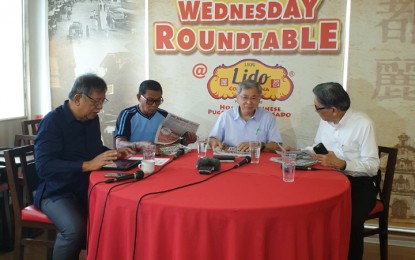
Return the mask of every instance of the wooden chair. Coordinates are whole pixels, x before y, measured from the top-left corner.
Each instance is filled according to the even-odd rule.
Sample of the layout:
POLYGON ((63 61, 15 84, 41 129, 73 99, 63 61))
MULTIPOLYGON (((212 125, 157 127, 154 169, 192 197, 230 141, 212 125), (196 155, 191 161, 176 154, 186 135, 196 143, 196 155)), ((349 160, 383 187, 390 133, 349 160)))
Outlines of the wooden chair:
POLYGON ((25 120, 21 122, 22 132, 23 135, 36 135, 38 131, 38 124, 40 123, 41 119, 35 119, 31 120, 25 120))
MULTIPOLYGON (((9 189, 5 164, 4 157, 4 151, 12 148, 4 148, 1 154, 0 167, 1 178, 0 179, 0 192, 1 196, 0 207, 0 215, 2 220, 3 228, 2 226, 4 240, 0 242, 0 249, 9 251, 13 250, 13 225, 11 216, 12 216, 11 209, 10 211, 9 194, 10 194, 9 189)), ((23 146, 27 145, 34 144, 35 136, 33 135, 15 135, 14 146, 15 147, 23 146)), ((19 179, 18 181, 20 185, 24 186, 24 182, 23 177, 21 171, 18 172, 19 179)))
POLYGON ((9 198, 9 190, 7 181, 5 176, 6 174, 6 170, 5 166, 0 166, 0 195, 2 196, 0 202, 0 216, 2 225, 1 230, 3 231, 1 237, 4 239, 0 241, 0 249, 8 251, 12 250, 13 246, 12 241, 12 232, 13 226, 11 216, 9 198))
POLYGON ((378 149, 379 154, 379 158, 387 155, 387 161, 385 169, 382 175, 381 169, 378 170, 377 176, 374 177, 375 181, 378 191, 378 198, 374 207, 368 216, 367 220, 373 219, 377 219, 377 223, 374 229, 366 226, 365 225, 364 234, 365 237, 374 235, 378 234, 379 238, 380 250, 380 260, 388 260, 388 225, 389 207, 393 181, 398 150, 397 148, 379 146, 378 149), (383 186, 381 182, 383 174, 383 186))
POLYGON ((22 134, 24 135, 16 134, 15 137, 14 143, 14 147, 24 146, 34 144, 34 141, 36 137, 35 135, 28 135, 22 134))
POLYGON ((47 216, 33 205, 33 193, 36 189, 38 178, 36 174, 35 163, 33 159, 34 149, 33 145, 25 146, 13 148, 4 152, 9 187, 12 200, 12 204, 14 216, 15 233, 14 234, 14 259, 23 259, 24 255, 24 246, 29 245, 45 246, 49 248, 53 248, 57 230, 57 229, 47 216), (37 229, 46 231, 47 238, 43 238, 44 235, 31 238, 23 235, 24 229, 28 228, 37 229), (23 177, 23 181, 24 185, 21 185, 18 174, 20 166, 23 177), (54 234, 53 239, 50 239, 50 234, 54 234))
MULTIPOLYGON (((9 191, 8 184, 6 176, 7 175, 6 170, 4 158, 4 150, 10 149, 12 148, 4 148, 1 155, 0 166, 0 172, 5 171, 0 176, 5 178, 0 180, 0 192, 3 196, 0 208, 1 212, 1 218, 6 221, 3 221, 4 227, 3 226, 4 233, 6 240, 1 243, 6 250, 13 250, 13 241, 12 228, 13 224, 11 219, 11 215, 9 201, 9 191)), ((32 135, 23 135, 17 134, 19 135, 15 135, 14 146, 15 147, 23 146, 33 144, 36 136, 32 135)), ((24 181, 20 170, 18 174, 19 176, 19 183, 24 186, 24 181)))

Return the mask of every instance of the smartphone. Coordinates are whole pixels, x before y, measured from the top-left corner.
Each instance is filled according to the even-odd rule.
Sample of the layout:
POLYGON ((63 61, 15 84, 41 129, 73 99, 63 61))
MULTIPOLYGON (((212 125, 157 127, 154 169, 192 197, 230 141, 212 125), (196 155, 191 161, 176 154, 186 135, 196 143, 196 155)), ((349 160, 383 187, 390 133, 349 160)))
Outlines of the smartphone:
POLYGON ((317 154, 328 154, 328 152, 324 145, 322 144, 324 143, 321 143, 317 144, 317 145, 313 147, 314 152, 317 154))
POLYGON ((121 173, 112 172, 104 174, 104 177, 109 178, 115 178, 120 177, 125 175, 125 173, 121 173))

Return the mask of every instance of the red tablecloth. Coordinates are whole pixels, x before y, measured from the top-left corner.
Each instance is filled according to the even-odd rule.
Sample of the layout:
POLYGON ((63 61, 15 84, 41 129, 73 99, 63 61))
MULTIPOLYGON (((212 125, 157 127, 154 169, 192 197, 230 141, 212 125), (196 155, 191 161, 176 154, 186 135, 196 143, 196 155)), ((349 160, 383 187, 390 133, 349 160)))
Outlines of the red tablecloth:
MULTIPOLYGON (((110 184, 98 183, 104 180, 104 171, 92 172, 90 180, 90 191, 87 259, 188 260, 244 260, 279 259, 286 260, 295 259, 302 260, 307 259, 326 260, 347 259, 350 227, 350 186, 346 177, 340 173, 332 170, 302 171, 297 170, 294 183, 283 183, 280 164, 268 160, 276 154, 261 153, 260 165, 248 164, 219 175, 201 183, 169 192, 144 196, 143 195, 173 188, 203 180, 212 175, 200 175, 195 167, 197 159, 197 152, 193 151, 171 162, 158 172, 143 180, 131 183, 126 182, 110 184)), ((236 163, 221 163, 222 170, 230 168, 236 163)))

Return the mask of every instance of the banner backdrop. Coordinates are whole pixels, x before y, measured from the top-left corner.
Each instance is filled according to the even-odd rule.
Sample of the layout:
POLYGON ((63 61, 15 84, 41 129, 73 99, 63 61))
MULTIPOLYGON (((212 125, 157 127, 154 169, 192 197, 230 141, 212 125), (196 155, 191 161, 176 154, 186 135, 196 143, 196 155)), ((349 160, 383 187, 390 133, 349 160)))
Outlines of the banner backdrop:
POLYGON ((318 123, 319 116, 314 112, 312 89, 315 85, 323 81, 342 81, 343 71, 343 29, 346 7, 343 1, 181 1, 164 0, 149 2, 150 61, 150 78, 157 79, 165 89, 165 102, 163 107, 174 113, 184 115, 190 119, 200 123, 200 134, 207 135, 221 112, 235 105, 236 87, 239 82, 248 77, 262 82, 264 92, 260 106, 270 111, 276 116, 284 142, 294 146, 303 146, 312 142, 318 123))
POLYGON ((104 108, 100 116, 104 143, 110 147, 114 144, 112 133, 118 113, 124 108, 137 104, 136 96, 139 84, 147 78, 159 81, 162 85, 164 102, 161 108, 200 124, 198 135, 207 136, 221 112, 235 105, 236 87, 238 83, 247 78, 258 80, 262 84, 263 94, 260 105, 275 115, 285 145, 301 147, 312 144, 320 119, 314 108, 312 88, 319 83, 331 81, 343 83, 343 77, 347 78, 347 90, 351 96, 353 108, 368 113, 376 123, 377 137, 379 145, 400 147, 400 157, 392 202, 392 226, 413 228, 415 224, 415 212, 414 197, 415 192, 414 151, 411 140, 414 136, 414 47, 414 2, 398 3, 391 0, 373 1, 351 0, 350 40, 347 36, 347 2, 343 0, 291 0, 257 1, 249 0, 229 1, 199 0, 117 1, 57 1, 49 0, 48 26, 49 30, 52 101, 53 107, 59 106, 65 100, 76 76, 88 72, 94 72, 103 77, 110 87, 106 97, 111 101, 104 108), (348 64, 348 76, 344 74, 344 63, 348 64))
POLYGON ((415 117, 415 1, 376 0, 372 1, 352 1, 348 78, 348 88, 352 101, 352 106, 356 109, 365 111, 373 119, 376 124, 377 139, 378 145, 395 147, 399 149, 390 204, 390 225, 415 229, 415 117))

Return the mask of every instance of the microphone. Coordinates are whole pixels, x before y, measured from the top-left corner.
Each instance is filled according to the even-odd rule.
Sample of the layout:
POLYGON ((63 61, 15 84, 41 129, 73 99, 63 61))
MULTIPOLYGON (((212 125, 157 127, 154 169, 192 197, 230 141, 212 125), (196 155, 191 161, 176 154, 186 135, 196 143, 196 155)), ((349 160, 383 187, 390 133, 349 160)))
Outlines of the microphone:
POLYGON ((122 176, 111 179, 106 180, 105 183, 112 183, 126 180, 133 179, 139 180, 143 179, 144 175, 144 172, 142 171, 138 171, 132 174, 126 174, 122 176))
POLYGON ((177 152, 173 155, 173 160, 177 159, 178 157, 184 154, 185 150, 183 148, 179 148, 177 152))
POLYGON ((233 168, 237 168, 243 165, 251 162, 251 157, 249 156, 245 156, 245 158, 233 166, 233 168))

